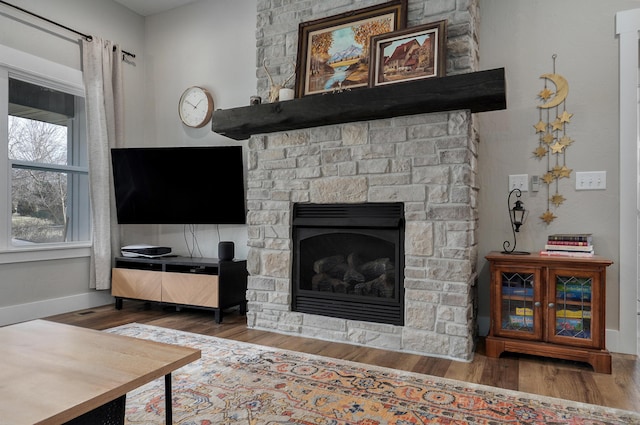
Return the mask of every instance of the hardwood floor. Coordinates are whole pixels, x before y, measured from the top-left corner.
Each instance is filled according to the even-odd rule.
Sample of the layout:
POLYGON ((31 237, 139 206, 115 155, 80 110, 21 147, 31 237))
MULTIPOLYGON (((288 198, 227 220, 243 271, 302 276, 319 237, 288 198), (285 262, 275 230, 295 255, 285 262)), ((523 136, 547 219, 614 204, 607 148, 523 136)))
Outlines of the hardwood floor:
POLYGON ((142 323, 224 338, 376 365, 498 387, 640 412, 640 360, 634 355, 613 354, 613 371, 611 375, 593 372, 589 365, 575 362, 529 356, 505 354, 499 359, 487 358, 484 354, 483 339, 480 340, 473 361, 468 363, 319 340, 279 334, 246 328, 246 319, 235 310, 227 311, 221 324, 214 323, 212 312, 184 309, 178 312, 174 309, 152 304, 149 308, 142 302, 125 301, 123 310, 118 311, 111 305, 64 314, 47 318, 48 320, 101 330, 133 322, 142 323))

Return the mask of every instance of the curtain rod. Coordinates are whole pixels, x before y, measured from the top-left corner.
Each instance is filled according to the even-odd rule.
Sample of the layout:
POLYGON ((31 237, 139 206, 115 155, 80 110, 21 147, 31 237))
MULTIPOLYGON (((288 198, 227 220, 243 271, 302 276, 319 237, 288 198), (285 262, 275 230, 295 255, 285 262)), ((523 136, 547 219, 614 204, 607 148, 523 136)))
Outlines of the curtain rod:
MULTIPOLYGON (((3 0, 0 0, 0 3, 18 10, 22 12, 30 15, 45 21, 49 23, 57 26, 66 30, 74 33, 82 37, 88 41, 90 41, 94 38, 90 35, 85 34, 66 26, 42 16, 35 13, 29 11, 20 7, 9 3, 3 0)), ((135 54, 122 50, 122 54, 135 58, 136 56, 135 54)), ((115 46, 114 49, 115 52, 115 46)))

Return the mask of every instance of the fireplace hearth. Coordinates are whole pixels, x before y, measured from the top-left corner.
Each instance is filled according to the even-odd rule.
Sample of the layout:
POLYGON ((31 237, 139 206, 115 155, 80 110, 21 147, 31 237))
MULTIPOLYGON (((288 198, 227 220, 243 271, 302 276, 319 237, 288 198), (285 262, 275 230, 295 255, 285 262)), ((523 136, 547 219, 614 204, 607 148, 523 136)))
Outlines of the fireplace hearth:
POLYGON ((360 204, 295 204, 293 210, 293 260, 292 311, 355 320, 400 325, 404 325, 403 286, 404 252, 404 209, 402 203, 364 203, 360 204))

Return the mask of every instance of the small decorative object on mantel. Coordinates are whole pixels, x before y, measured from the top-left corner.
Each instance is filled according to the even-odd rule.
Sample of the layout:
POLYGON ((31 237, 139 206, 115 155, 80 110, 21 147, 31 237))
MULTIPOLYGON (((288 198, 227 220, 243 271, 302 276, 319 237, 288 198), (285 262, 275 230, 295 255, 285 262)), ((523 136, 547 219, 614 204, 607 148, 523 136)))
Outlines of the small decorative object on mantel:
POLYGON ((285 101, 294 99, 294 90, 290 88, 282 87, 279 91, 279 101, 285 101))
MULTIPOLYGON (((295 69, 296 66, 294 62, 293 67, 294 70, 291 75, 284 80, 282 84, 275 84, 273 79, 267 68, 265 59, 263 62, 263 67, 269 79, 270 85, 269 98, 269 102, 272 103, 276 102, 280 100, 290 100, 293 98, 280 99, 280 94, 282 89, 286 89, 286 86, 296 74, 295 69)), ((289 97, 291 95, 285 91, 285 96, 289 97)), ((287 90, 292 90, 291 88, 287 90)))
POLYGON ((543 90, 539 92, 538 96, 544 104, 539 105, 539 121, 533 126, 539 136, 538 146, 533 152, 534 156, 540 160, 547 157, 547 172, 542 176, 542 180, 547 186, 547 210, 539 217, 547 224, 551 223, 556 217, 551 210, 551 203, 557 208, 566 200, 559 192, 559 179, 564 178, 570 178, 572 170, 566 166, 566 148, 574 142, 566 133, 566 125, 573 115, 566 110, 566 100, 569 90, 568 82, 563 76, 556 74, 555 63, 557 55, 553 53, 553 73, 540 75, 546 81, 543 90), (549 89, 547 85, 550 80, 555 86, 555 92, 549 89), (551 195, 551 187, 555 182, 555 194, 551 195))
POLYGON ((524 203, 520 201, 521 193, 520 189, 517 188, 510 191, 507 202, 514 242, 513 247, 509 249, 511 245, 509 241, 504 241, 502 254, 523 255, 527 255, 531 252, 523 251, 517 251, 515 250, 517 242, 516 238, 516 234, 524 223, 529 212, 524 207, 524 203), (516 195, 516 200, 512 209, 510 208, 512 195, 516 195))
POLYGON ((260 96, 251 96, 250 99, 250 105, 257 105, 261 104, 262 100, 260 96))

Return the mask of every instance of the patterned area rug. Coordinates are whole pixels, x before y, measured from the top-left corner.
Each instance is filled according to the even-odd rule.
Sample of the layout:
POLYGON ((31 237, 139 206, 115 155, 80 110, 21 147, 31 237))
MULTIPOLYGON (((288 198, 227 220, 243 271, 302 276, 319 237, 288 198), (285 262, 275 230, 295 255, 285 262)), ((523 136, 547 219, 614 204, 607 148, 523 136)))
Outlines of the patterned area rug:
MULTIPOLYGON (((122 335, 199 348, 202 352, 202 359, 173 372, 174 423, 186 425, 241 424, 254 425, 297 424, 301 425, 456 424, 640 424, 640 415, 635 413, 462 382, 424 375, 278 349, 140 324, 130 324, 107 331, 122 335)), ((159 379, 128 394, 126 408, 126 424, 164 424, 164 379, 159 379)))

